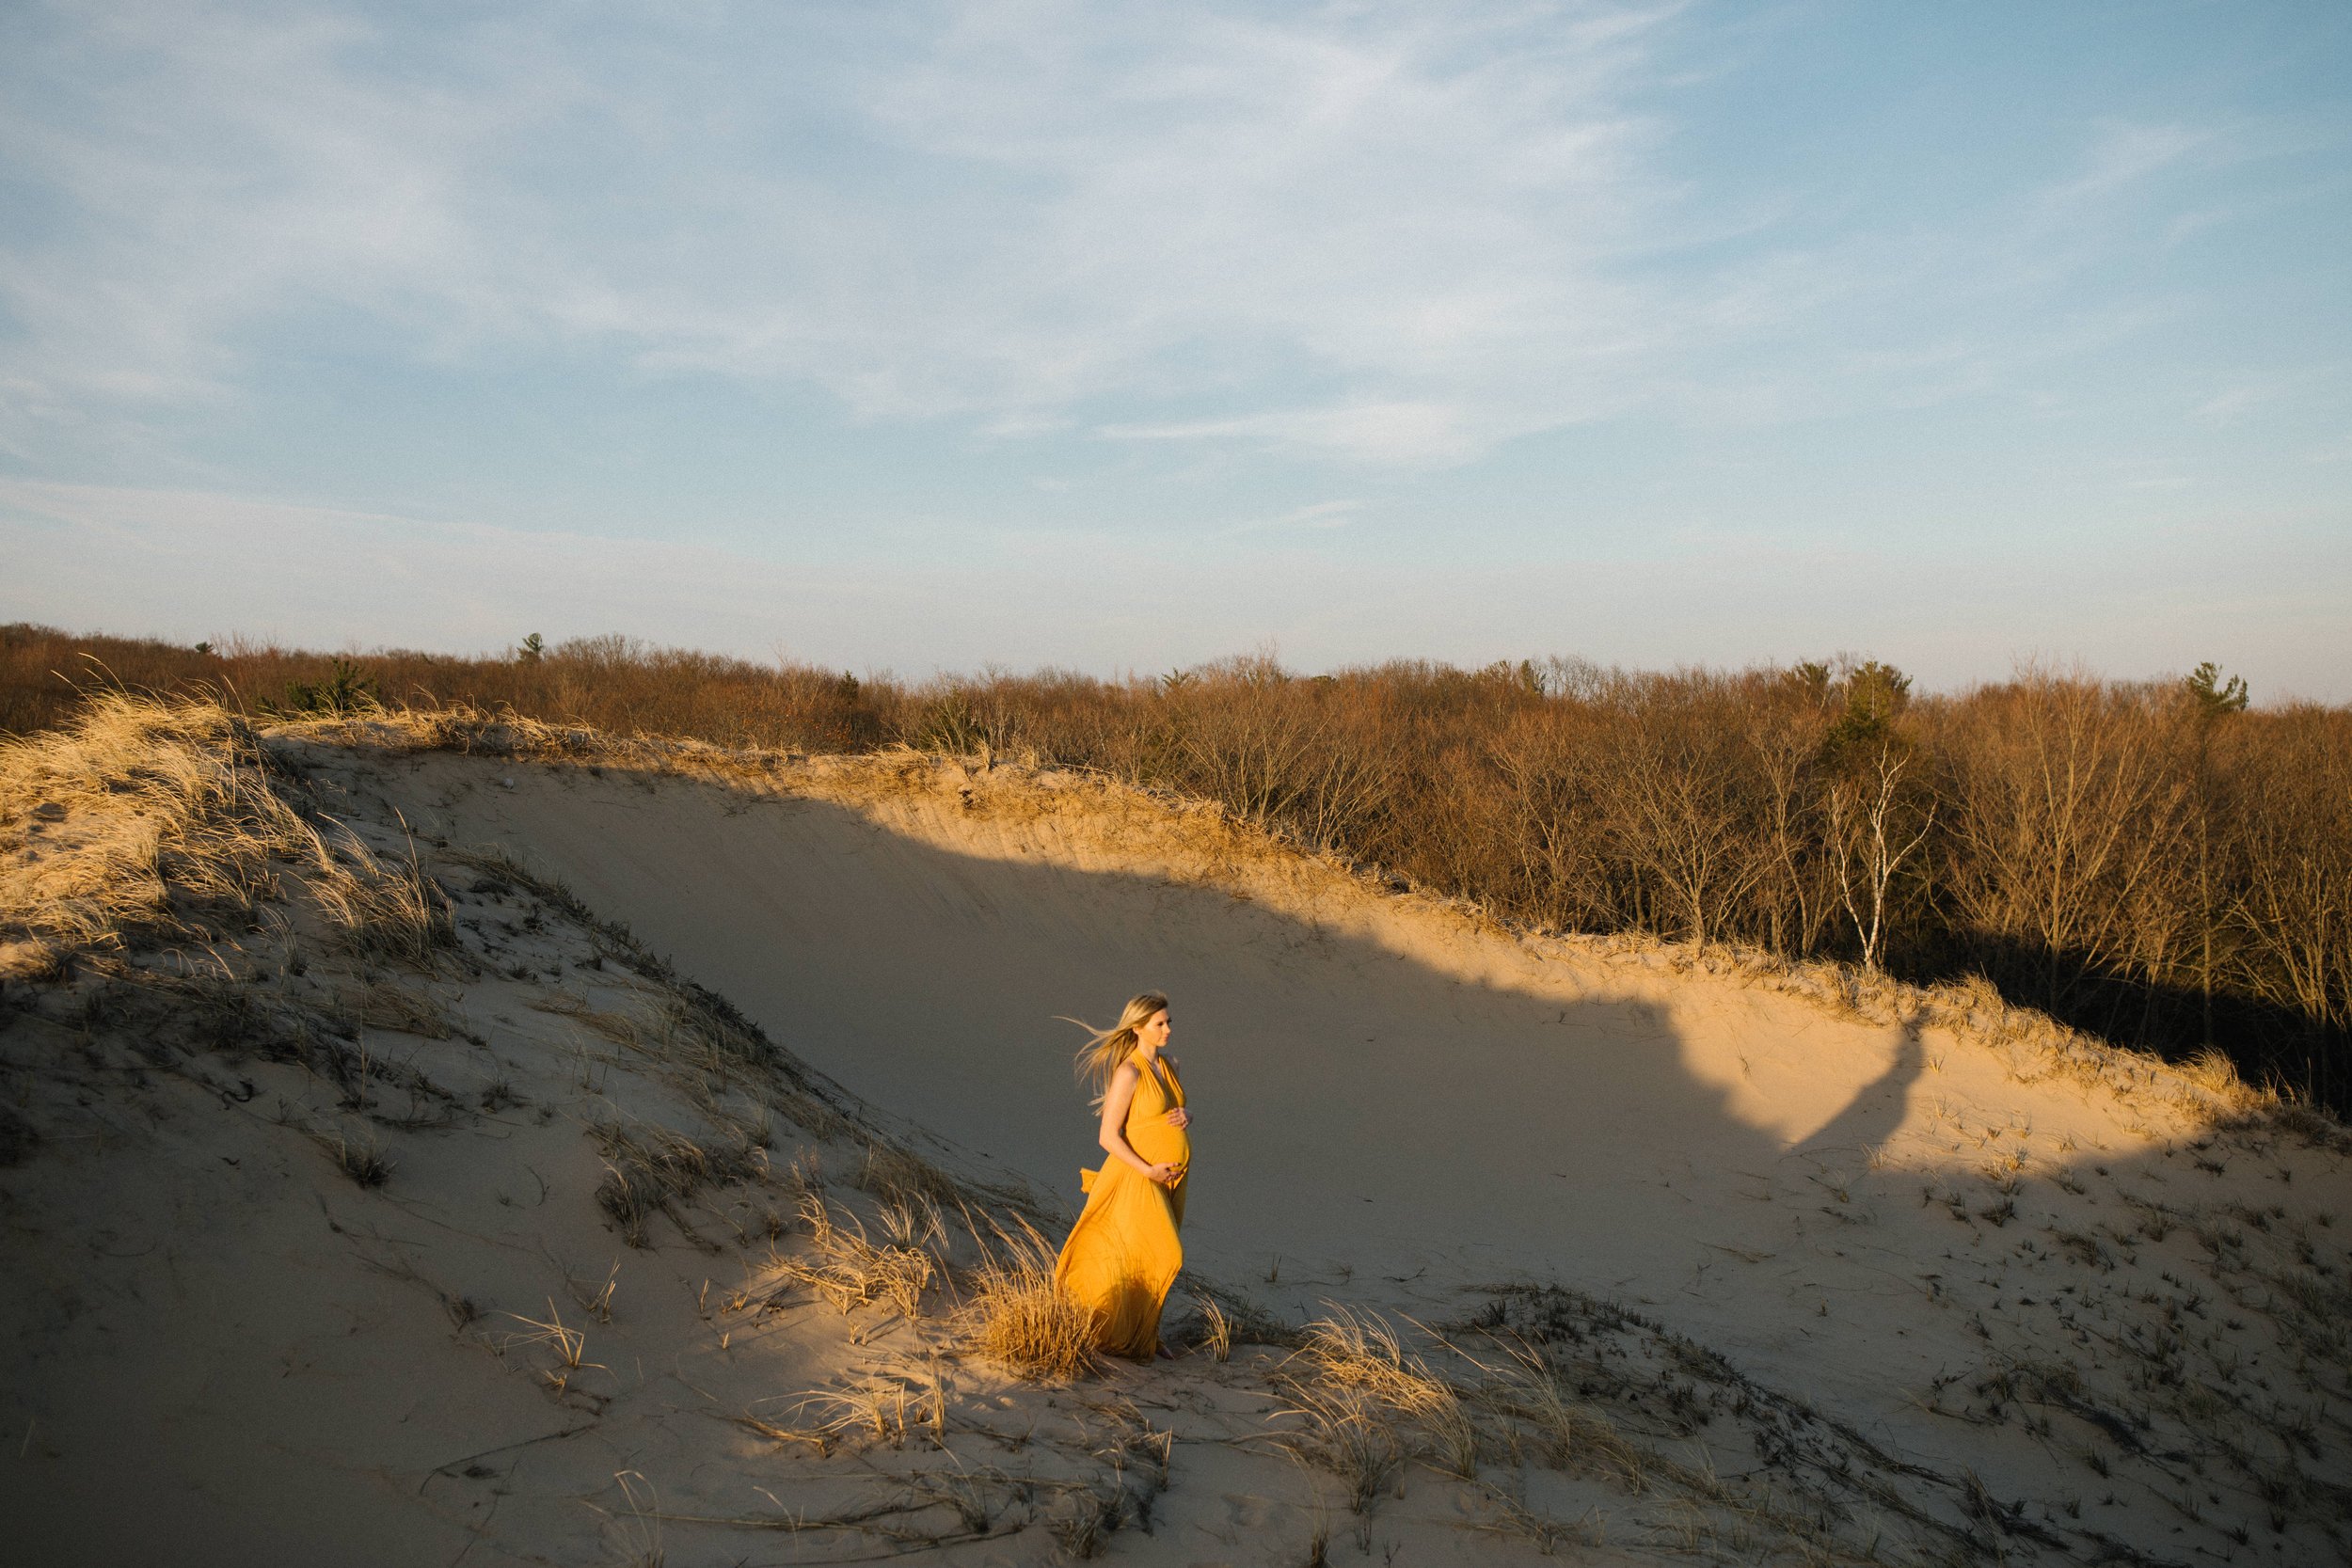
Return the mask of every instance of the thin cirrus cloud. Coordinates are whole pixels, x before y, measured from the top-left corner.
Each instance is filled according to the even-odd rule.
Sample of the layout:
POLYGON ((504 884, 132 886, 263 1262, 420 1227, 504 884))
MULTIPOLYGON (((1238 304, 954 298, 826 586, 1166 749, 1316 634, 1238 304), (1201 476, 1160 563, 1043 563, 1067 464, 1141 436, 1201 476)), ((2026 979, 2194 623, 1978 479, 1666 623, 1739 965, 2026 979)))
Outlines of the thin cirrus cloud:
POLYGON ((1261 533, 1276 533, 1292 531, 1322 531, 1348 528, 1364 509, 1364 502, 1357 499, 1329 499, 1295 508, 1279 515, 1247 520, 1232 525, 1223 531, 1228 538, 1261 533))
POLYGON ((1651 406, 1703 420, 1803 417, 1885 398, 1946 397, 2083 332, 2082 322, 2020 323, 2103 236, 2095 208, 2171 167, 2222 157, 2223 133, 2192 125, 2105 121, 2037 194, 1927 230, 1805 231, 1710 258, 1772 203, 1693 203, 1662 104, 1689 24, 1677 6, 1365 6, 1270 11, 1040 3, 910 8, 882 21, 847 7, 700 11, 665 24, 564 8, 418 18, 311 6, 56 5, 21 18, 0 133, 18 181, 48 194, 51 222, 8 240, 0 300, 18 330, 0 436, 30 454, 55 421, 150 415, 236 395, 256 345, 309 310, 353 309, 438 362, 562 346, 611 356, 617 368, 819 388, 866 420, 958 420, 997 439, 1076 429, 1115 443, 1243 446, 1377 468, 1460 465, 1518 436, 1651 406))
POLYGON ((0 301, 19 330, 6 435, 34 449, 44 412, 142 414, 233 395, 258 341, 302 312, 342 306, 387 325, 430 359, 580 344, 642 369, 817 386, 866 420, 962 419, 997 433, 1080 426, 1112 440, 1241 441, 1375 464, 1456 463, 1508 437, 1625 404, 1677 310, 1614 259, 1654 244, 1666 185, 1648 159, 1659 125, 1625 105, 1671 12, 1644 7, 1578 9, 1359 8, 1258 18, 1162 8, 977 7, 921 10, 880 40, 840 9, 738 13, 696 37, 691 24, 597 40, 558 9, 416 26, 329 8, 57 5, 16 23, 15 77, 0 132, 16 177, 51 197, 52 222, 8 238, 0 301))
POLYGON ((297 17, 130 6, 55 8, 19 14, 0 135, 17 182, 51 196, 49 222, 8 236, 0 296, 19 329, 17 379, 63 401, 92 394, 149 407, 197 402, 231 390, 240 369, 237 338, 272 317, 328 299, 477 320, 498 313, 502 286, 486 261, 488 237, 467 211, 466 155, 501 116, 449 92, 403 92, 356 77, 336 63, 369 39, 367 28, 320 12, 297 17))
POLYGON ((2042 335, 2021 317, 2114 239, 2112 205, 2154 178, 2254 155, 2242 130, 2108 118, 2087 129, 2076 167, 1928 227, 1771 223, 1774 191, 1698 203, 1666 109, 1692 26, 1677 6, 1361 6, 1273 10, 1041 4, 696 10, 665 24, 567 7, 423 16, 309 6, 77 4, 27 9, 12 24, 0 152, 49 217, 6 236, 0 300, 16 327, 6 433, 24 451, 47 414, 163 408, 231 393, 257 338, 320 307, 353 307, 437 357, 581 344, 642 370, 818 386, 866 420, 959 419, 997 434, 1083 428, 1114 441, 1247 443, 1378 466, 1459 464, 1522 435, 1661 404, 1705 417, 1719 383, 1736 418, 1760 405, 1742 356, 1775 354, 1773 405, 1806 409, 1875 399, 1942 336, 1966 335, 1992 359, 2042 335), (1772 237, 1723 253, 1725 240, 1761 223, 1772 237))

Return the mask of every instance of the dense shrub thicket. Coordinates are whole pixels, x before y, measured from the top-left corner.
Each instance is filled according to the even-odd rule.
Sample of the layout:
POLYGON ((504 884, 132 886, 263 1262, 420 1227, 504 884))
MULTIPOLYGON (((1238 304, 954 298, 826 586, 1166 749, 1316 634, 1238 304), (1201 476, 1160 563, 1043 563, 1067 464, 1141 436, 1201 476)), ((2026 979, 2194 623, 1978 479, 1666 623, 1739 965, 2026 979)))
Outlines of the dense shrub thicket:
POLYGON ((337 657, 243 644, 207 651, 16 626, 0 629, 0 733, 57 724, 92 682, 218 693, 248 710, 464 704, 610 730, 816 751, 894 745, 1046 759, 1217 800, 1236 813, 1539 927, 1744 943, 1793 958, 1840 958, 1922 980, 1981 973, 2007 995, 2117 1041, 2177 1054, 2218 1046, 2249 1075, 2344 1110, 2352 1105, 2352 709, 2306 705, 2256 709, 2208 668, 2181 683, 2126 684, 2039 671, 1954 695, 1920 695, 1881 663, 1643 674, 1559 660, 1472 671, 1411 662, 1301 678, 1263 658, 1233 659, 1160 677, 1107 681, 1064 673, 902 682, 591 639, 476 660, 398 651, 337 657))

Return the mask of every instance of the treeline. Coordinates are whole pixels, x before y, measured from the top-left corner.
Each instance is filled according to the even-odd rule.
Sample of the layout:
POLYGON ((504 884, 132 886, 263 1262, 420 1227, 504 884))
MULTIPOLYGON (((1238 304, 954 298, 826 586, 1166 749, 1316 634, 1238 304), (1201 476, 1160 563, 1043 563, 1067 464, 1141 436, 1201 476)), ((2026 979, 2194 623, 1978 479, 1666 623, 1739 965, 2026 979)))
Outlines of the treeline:
POLYGON ((341 658, 251 645, 199 650, 22 626, 0 627, 0 730, 57 724, 93 680, 167 691, 213 690, 249 711, 462 704, 617 731, 814 751, 897 745, 1057 761, 1219 800, 1235 813, 1540 927, 1748 944, 1794 958, 1841 958, 1921 981, 1981 973, 2007 995, 2116 1041, 2178 1055, 2217 1046, 2250 1078, 2352 1110, 2352 710, 2314 705, 2250 709, 2242 687, 2206 668, 2183 682, 2132 685, 2042 672, 1954 695, 1915 694, 1901 673, 1881 663, 1642 674, 1558 660, 1469 671, 1414 662, 1300 678, 1263 659, 1235 659, 1156 678, 1112 681, 1057 673, 907 683, 590 639, 475 660, 398 651, 341 658))

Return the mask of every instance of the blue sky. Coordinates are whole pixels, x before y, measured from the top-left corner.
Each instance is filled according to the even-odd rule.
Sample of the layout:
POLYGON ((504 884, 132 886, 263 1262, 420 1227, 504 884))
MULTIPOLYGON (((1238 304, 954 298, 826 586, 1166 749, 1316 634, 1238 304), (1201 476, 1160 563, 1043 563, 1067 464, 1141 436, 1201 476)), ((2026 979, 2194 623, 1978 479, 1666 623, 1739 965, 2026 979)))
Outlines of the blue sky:
POLYGON ((474 650, 595 632, 909 674, 988 665, 1148 671, 1270 645, 1294 667, 1569 654, 1650 666, 1871 653, 1952 687, 2035 658, 2147 677, 2218 657, 2268 695, 2352 700, 2352 12, 2342 4, 1156 5, 233 6, 19 3, 0 9, 0 617, 160 635, 474 650))

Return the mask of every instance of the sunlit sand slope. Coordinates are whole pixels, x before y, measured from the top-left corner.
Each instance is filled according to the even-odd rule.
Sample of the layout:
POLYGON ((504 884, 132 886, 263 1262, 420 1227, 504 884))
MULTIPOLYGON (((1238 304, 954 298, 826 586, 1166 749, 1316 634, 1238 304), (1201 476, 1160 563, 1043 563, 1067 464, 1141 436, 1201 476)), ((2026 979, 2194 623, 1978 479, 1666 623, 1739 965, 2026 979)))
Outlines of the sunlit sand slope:
POLYGON ((7 1505, 44 1561, 810 1561, 915 1551, 952 1560, 1308 1561, 1316 1544, 1400 1560, 2319 1561, 2342 1555, 2347 1516, 2347 1178, 2339 1132, 2201 1077, 2095 1050, 1976 991, 1935 993, 1630 943, 1528 939, 1191 806, 1085 778, 925 760, 754 757, 438 720, 290 729, 245 741, 218 716, 171 724, 131 712, 81 751, 12 754, 0 784, 7 990, 0 992, 0 1214, 8 1224, 7 1505), (1144 986, 1168 990, 1198 1118, 1176 1362, 1041 1386, 977 1354, 968 1317, 983 1234, 1032 1212, 1054 1234, 1094 1152, 1062 1013, 1103 1020, 1144 986), (239 878, 201 879, 195 848, 100 854, 181 816, 259 836, 239 878), (144 783, 162 755, 246 757, 229 801, 188 806, 144 783), (138 922, 90 890, 151 862, 161 912, 138 922), (893 1245, 928 1283, 842 1286, 893 1245))

